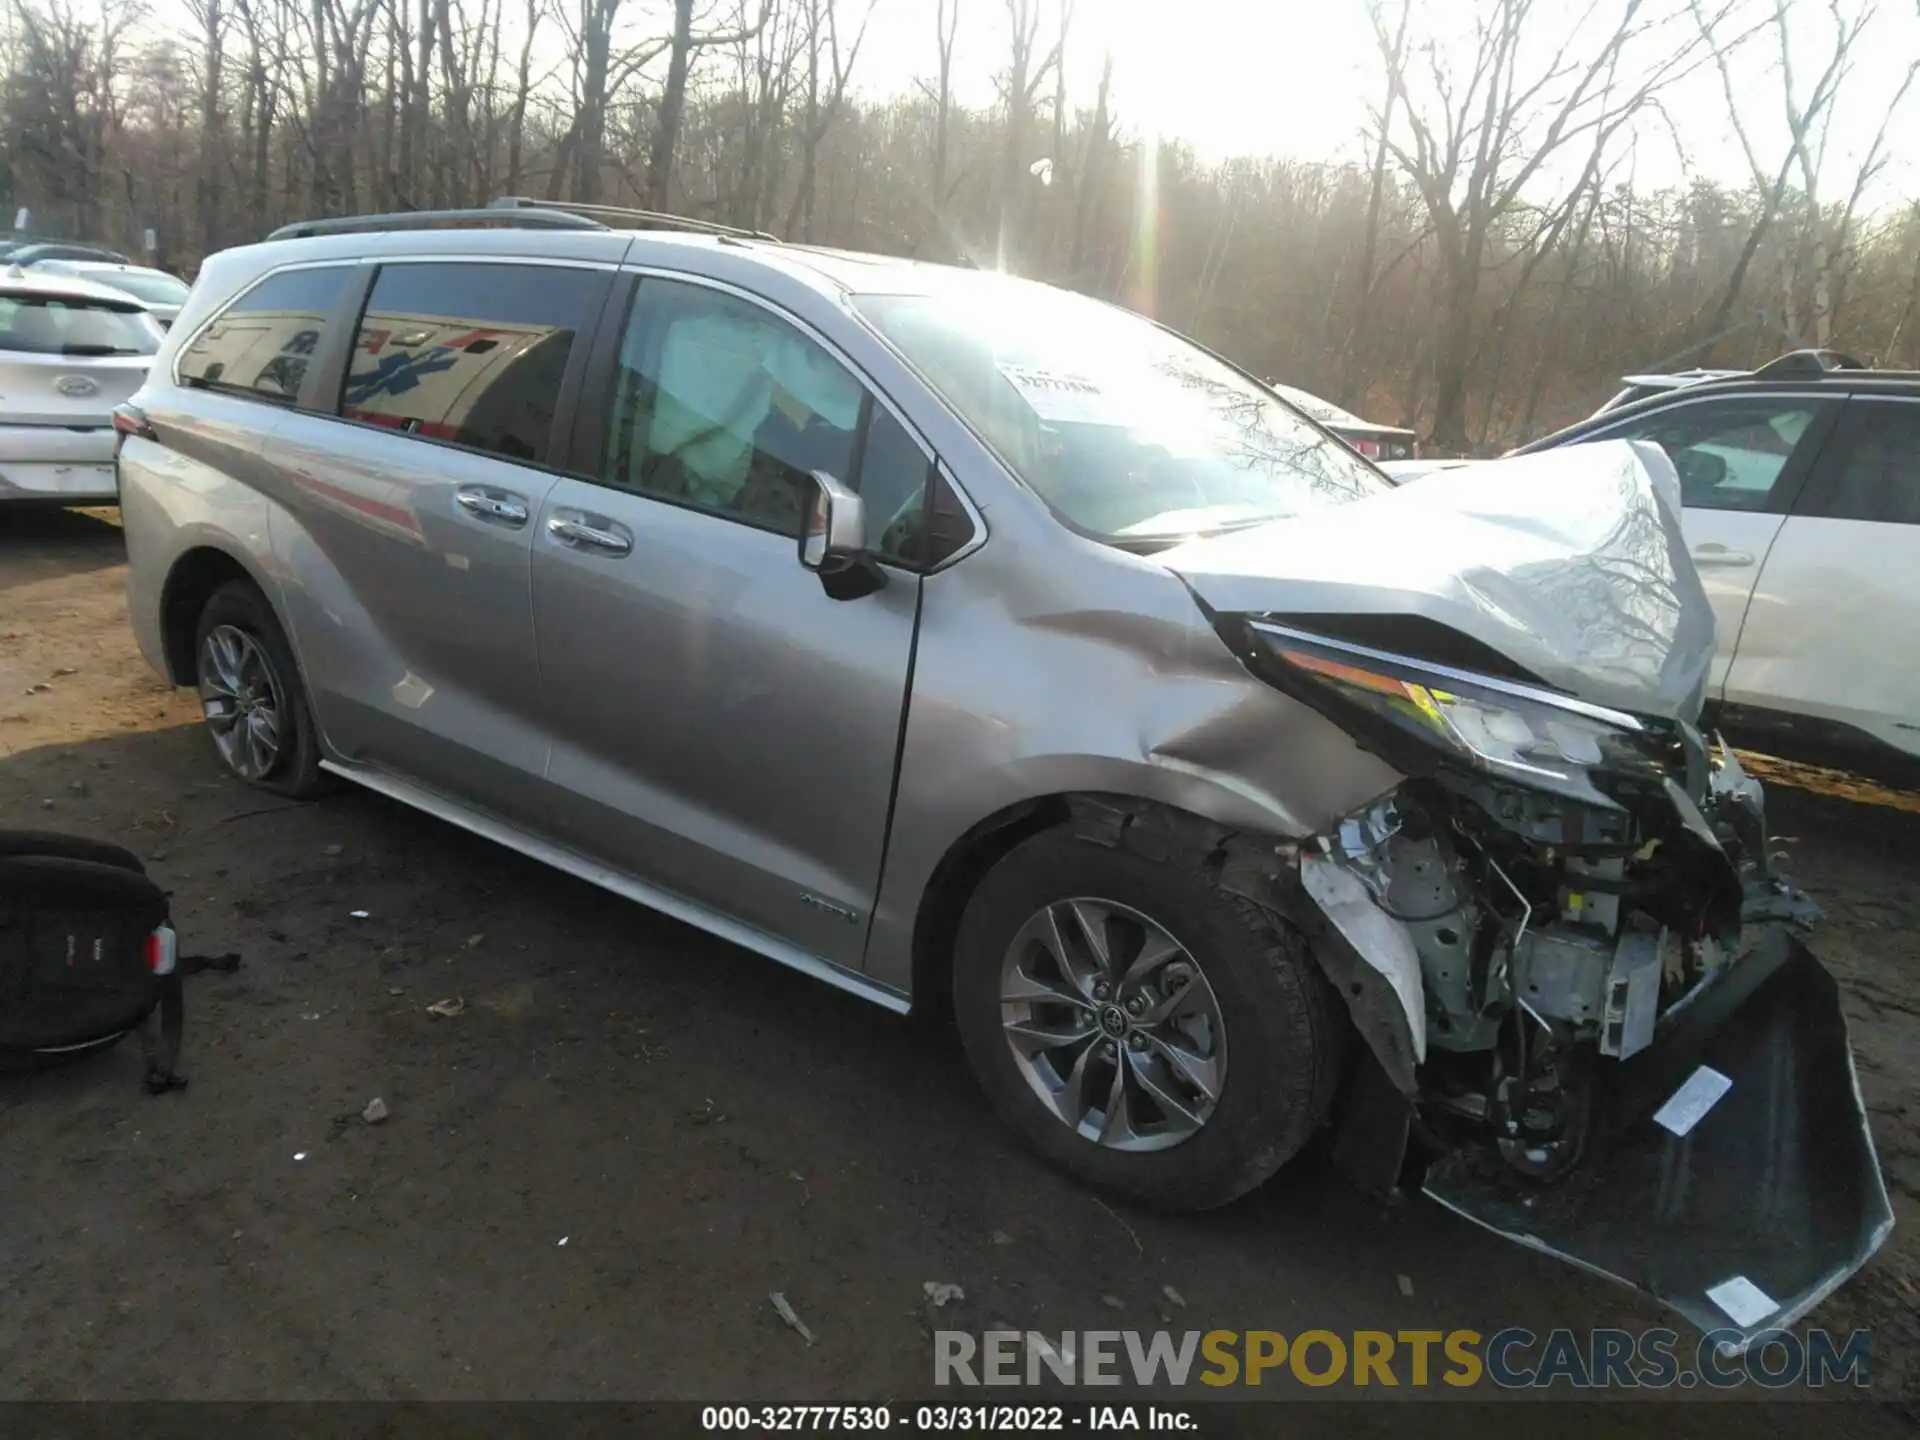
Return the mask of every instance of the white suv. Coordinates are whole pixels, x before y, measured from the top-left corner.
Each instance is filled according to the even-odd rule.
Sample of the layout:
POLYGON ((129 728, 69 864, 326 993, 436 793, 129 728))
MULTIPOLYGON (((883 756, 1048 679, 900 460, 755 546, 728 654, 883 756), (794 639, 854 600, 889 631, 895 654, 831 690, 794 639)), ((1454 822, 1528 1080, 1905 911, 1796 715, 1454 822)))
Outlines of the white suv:
POLYGON ((1796 758, 1849 764, 1905 780, 1920 770, 1920 674, 1897 659, 1901 644, 1920 631, 1920 374, 1775 363, 1750 376, 1708 381, 1604 412, 1516 451, 1522 456, 1594 440, 1652 440, 1664 449, 1680 474, 1687 544, 1714 608, 1720 646, 1709 676, 1708 701, 1729 734, 1796 758))
POLYGON ((116 503, 114 407, 131 396, 143 381, 163 334, 140 302, 124 292, 75 277, 17 272, 0 277, 0 506, 33 502, 63 505, 116 503))

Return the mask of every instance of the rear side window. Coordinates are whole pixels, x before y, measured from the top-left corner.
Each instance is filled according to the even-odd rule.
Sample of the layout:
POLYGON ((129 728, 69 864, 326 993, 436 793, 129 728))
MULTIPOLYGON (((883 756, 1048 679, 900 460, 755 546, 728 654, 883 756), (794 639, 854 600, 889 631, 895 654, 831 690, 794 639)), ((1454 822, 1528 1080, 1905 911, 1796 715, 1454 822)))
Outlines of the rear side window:
POLYGON ((122 307, 102 300, 28 293, 0 293, 0 350, 16 353, 77 356, 152 355, 157 349, 162 334, 144 310, 130 303, 122 307))
POLYGON ((489 264, 422 263, 390 265, 380 271, 359 325, 339 410, 346 417, 528 463, 548 463, 562 383, 574 346, 606 287, 600 272, 562 267, 489 264))
POLYGON ((1856 398, 1850 401, 1819 466, 1824 477, 1819 493, 1811 497, 1805 513, 1833 518, 1920 526, 1920 403, 1856 398))
POLYGON ((191 387, 218 390, 281 403, 294 402, 351 272, 346 266, 284 271, 268 277, 237 298, 182 351, 175 367, 178 381, 191 387))

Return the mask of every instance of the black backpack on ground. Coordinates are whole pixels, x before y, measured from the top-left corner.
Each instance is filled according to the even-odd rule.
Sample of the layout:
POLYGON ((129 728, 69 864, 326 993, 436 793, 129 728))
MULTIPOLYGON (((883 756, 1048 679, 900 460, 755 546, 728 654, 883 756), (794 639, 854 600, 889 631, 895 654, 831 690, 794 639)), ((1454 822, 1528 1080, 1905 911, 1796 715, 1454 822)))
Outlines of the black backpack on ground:
POLYGON ((39 1067, 105 1049, 138 1029, 146 1051, 146 1089, 156 1094, 185 1085, 177 1070, 183 1015, 182 978, 200 969, 236 969, 239 957, 180 957, 165 892, 146 876, 141 860, 123 848, 60 833, 0 830, 0 1068, 16 1070, 39 1067))

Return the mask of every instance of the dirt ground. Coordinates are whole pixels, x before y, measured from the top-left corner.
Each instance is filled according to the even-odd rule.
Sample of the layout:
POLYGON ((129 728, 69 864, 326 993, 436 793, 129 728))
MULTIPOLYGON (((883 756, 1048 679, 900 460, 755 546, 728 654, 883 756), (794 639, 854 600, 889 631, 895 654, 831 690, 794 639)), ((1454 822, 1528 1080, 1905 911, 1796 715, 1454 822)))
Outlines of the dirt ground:
MULTIPOLYGON (((58 827, 128 844, 147 858, 192 949, 243 953, 243 970, 190 982, 186 1092, 154 1100, 139 1092, 137 1047, 68 1071, 0 1085, 0 1398, 456 1399, 585 1398, 848 1401, 928 1393, 934 1327, 1159 1328, 1385 1329, 1664 1323, 1633 1295, 1491 1237, 1423 1202, 1365 1203, 1312 1158, 1224 1213, 1176 1219, 1106 1203, 1033 1161, 986 1112, 953 1041, 378 797, 347 788, 313 804, 284 803, 222 777, 189 693, 169 691, 138 658, 124 618, 124 552, 111 515, 0 515, 0 824, 58 827), (925 1281, 958 1283, 966 1298, 934 1313, 922 1295, 925 1281), (783 1291, 817 1343, 783 1326, 768 1299, 783 1291), (378 1095, 392 1116, 372 1127, 360 1113, 378 1095), (440 1019, 427 1006, 454 997, 464 1013, 440 1019)), ((1862 1080, 1899 1224, 1880 1256, 1812 1318, 1832 1328, 1874 1327, 1877 1393, 1920 1393, 1920 894, 1920 796, 1771 764, 1771 816, 1796 872, 1830 916, 1816 946, 1845 989, 1862 1080)), ((1854 1406, 1847 1429, 1866 1434, 1899 1417, 1854 1406)))

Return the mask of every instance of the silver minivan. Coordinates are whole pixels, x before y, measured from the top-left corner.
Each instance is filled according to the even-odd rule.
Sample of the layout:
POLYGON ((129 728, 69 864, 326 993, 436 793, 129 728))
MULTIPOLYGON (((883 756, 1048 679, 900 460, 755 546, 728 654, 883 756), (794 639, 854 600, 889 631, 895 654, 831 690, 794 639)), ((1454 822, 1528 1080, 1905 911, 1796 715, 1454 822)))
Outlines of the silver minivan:
POLYGON ((208 260, 144 387, 121 413, 120 483, 138 641, 163 676, 198 689, 220 762, 251 783, 300 797, 337 775, 510 846, 897 1011, 948 1007, 991 1102, 1034 1148, 1091 1184, 1173 1208, 1213 1207, 1250 1190, 1312 1143, 1356 1183, 1382 1192, 1407 1183, 1497 1231, 1647 1290, 1737 1347, 1802 1313, 1874 1252, 1892 1224, 1832 980, 1799 941, 1812 907, 1769 871, 1758 786, 1696 729, 1714 622, 1681 540, 1673 469, 1654 447, 1608 444, 1400 490, 1270 388, 1142 316, 1018 278, 795 245, 685 223, 510 202, 484 211, 314 221, 208 260))

